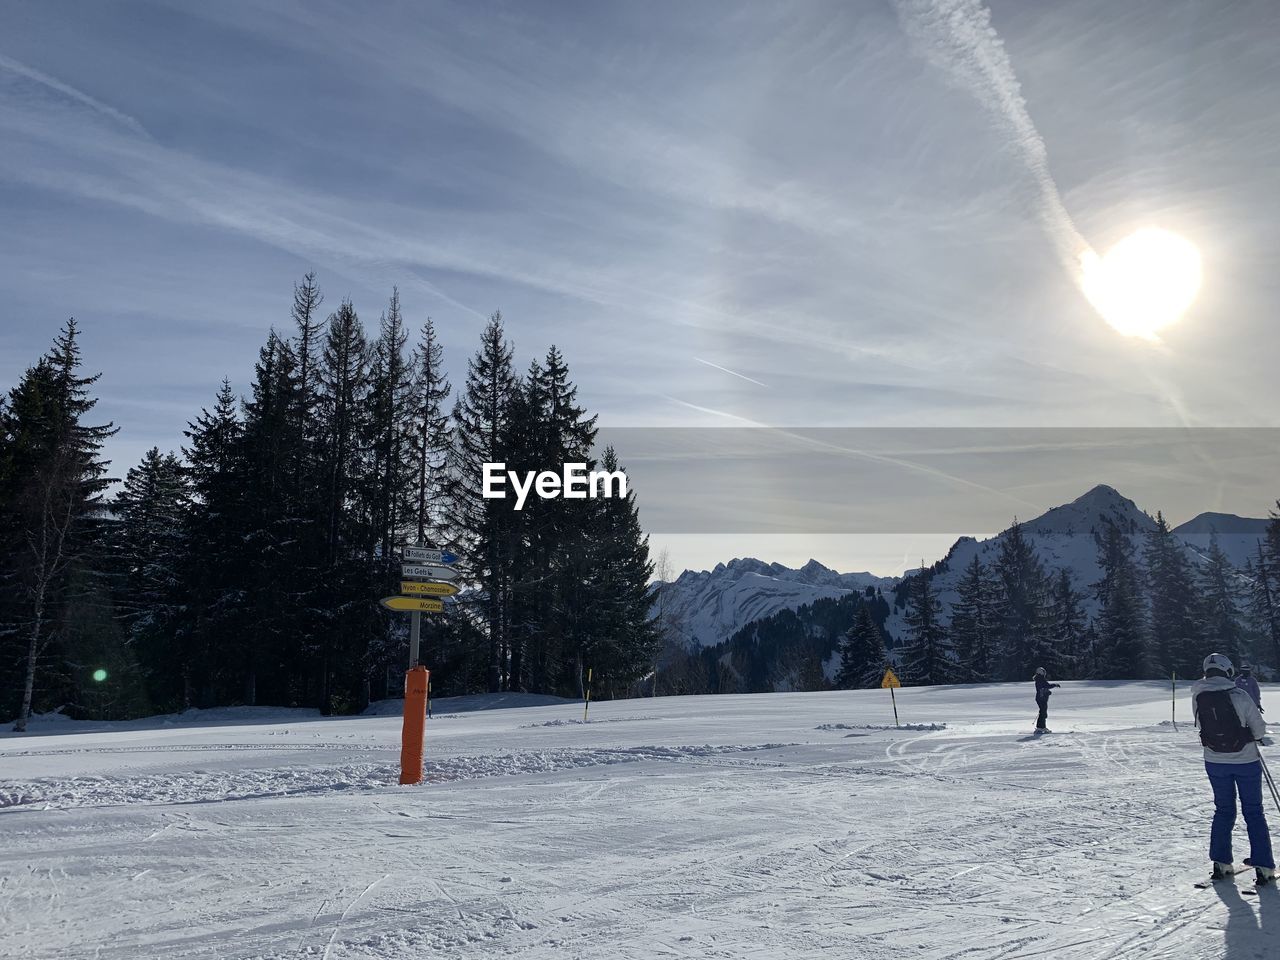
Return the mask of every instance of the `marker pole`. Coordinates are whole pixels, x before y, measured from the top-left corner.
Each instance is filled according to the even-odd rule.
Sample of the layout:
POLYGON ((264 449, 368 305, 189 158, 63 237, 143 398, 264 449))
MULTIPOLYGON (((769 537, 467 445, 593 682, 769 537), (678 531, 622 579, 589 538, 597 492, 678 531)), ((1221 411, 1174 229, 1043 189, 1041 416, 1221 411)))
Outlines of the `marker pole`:
POLYGON ((893 704, 893 708, 895 720, 895 727, 900 727, 898 715, 896 708, 896 697, 894 693, 894 688, 890 685, 891 699, 893 704))
POLYGON ((584 714, 583 723, 585 724, 587 721, 591 692, 591 684, 593 668, 589 668, 587 678, 584 701, 584 714))
POLYGON ((409 668, 411 669, 417 666, 419 661, 420 643, 420 626, 421 612, 414 610, 410 616, 410 635, 409 668))
POLYGON ((429 673, 424 667, 415 666, 406 673, 402 740, 400 781, 401 785, 421 783, 424 773, 425 706, 429 681, 429 673))
POLYGON ((1176 715, 1176 671, 1171 674, 1171 713, 1173 728, 1177 732, 1176 715))

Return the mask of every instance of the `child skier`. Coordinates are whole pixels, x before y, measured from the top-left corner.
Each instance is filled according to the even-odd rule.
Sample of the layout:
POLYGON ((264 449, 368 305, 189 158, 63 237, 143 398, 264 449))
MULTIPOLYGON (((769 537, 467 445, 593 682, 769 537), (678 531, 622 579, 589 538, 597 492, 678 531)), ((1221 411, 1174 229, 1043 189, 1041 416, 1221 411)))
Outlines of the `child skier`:
POLYGON ((1211 879, 1217 880, 1234 874, 1232 851, 1232 831, 1236 818, 1236 795, 1246 823, 1251 851, 1244 864, 1255 869, 1257 885, 1274 883, 1275 865, 1262 799, 1262 764, 1257 742, 1265 735, 1266 727, 1254 702, 1233 680, 1234 669, 1229 659, 1221 654, 1212 654, 1203 661, 1204 678, 1192 685, 1193 712, 1204 750, 1205 767, 1214 795, 1215 812, 1212 822, 1209 854, 1213 865, 1211 879))
POLYGON ((1265 712, 1261 706, 1260 689, 1257 680, 1253 677, 1251 666, 1247 663, 1241 663, 1239 675, 1235 679, 1236 686, 1245 691, 1250 697, 1261 713, 1265 712))
POLYGON ((1046 728, 1048 702, 1052 689, 1060 687, 1060 684, 1050 683, 1047 679, 1047 673, 1045 668, 1042 666, 1037 668, 1034 679, 1035 683, 1035 698, 1039 711, 1036 726, 1036 733, 1044 733, 1051 732, 1046 728))

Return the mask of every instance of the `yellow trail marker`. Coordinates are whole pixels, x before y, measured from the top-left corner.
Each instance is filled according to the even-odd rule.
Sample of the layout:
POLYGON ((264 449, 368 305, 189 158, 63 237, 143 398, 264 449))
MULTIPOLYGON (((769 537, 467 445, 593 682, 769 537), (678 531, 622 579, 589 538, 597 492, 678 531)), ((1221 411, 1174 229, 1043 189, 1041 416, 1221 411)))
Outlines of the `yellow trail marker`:
POLYGON ((402 581, 399 586, 401 593, 407 595, 419 595, 445 597, 457 594, 460 588, 453 584, 432 582, 402 581))
POLYGON ((380 601, 383 606, 389 610, 403 612, 442 612, 444 607, 443 601, 437 599, 397 596, 384 598, 380 601))
POLYGON ((896 697, 894 693, 895 688, 900 688, 901 684, 897 676, 891 668, 887 667, 880 687, 889 689, 891 694, 891 698, 895 720, 895 727, 900 726, 896 707, 896 697))

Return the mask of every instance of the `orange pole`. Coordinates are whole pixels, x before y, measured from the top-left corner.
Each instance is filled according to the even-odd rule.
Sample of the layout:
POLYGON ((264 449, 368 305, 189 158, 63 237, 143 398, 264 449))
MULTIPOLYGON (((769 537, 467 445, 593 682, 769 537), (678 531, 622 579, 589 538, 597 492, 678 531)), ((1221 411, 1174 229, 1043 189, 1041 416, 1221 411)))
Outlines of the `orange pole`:
POLYGON ((424 745, 427 695, 429 680, 429 672, 424 666, 416 665, 408 670, 406 675, 402 740, 400 784, 420 784, 424 775, 424 745))

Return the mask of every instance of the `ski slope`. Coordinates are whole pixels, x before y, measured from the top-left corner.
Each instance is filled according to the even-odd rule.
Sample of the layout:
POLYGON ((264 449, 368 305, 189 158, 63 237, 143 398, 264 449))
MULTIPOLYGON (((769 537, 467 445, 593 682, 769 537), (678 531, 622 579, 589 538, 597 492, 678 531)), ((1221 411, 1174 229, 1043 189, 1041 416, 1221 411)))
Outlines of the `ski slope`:
MULTIPOLYGON (((1170 725, 1170 690, 1157 684, 1067 683, 1052 697, 1049 736, 1030 737, 1035 708, 1030 684, 903 689, 897 698, 904 729, 894 729, 888 695, 879 691, 632 700, 594 704, 586 726, 578 703, 461 712, 445 702, 428 724, 428 784, 397 786, 399 721, 394 715, 324 720, 304 712, 224 713, 192 723, 37 725, 38 735, 0 737, 0 956, 33 960, 171 958, 809 958, 1258 958, 1280 956, 1280 890, 1245 898, 1234 885, 1200 892, 1191 886, 1206 873, 1210 796, 1193 731, 1170 725)), ((1179 693, 1179 717, 1190 715, 1185 689, 1179 693)), ((1240 823, 1235 858, 1248 853, 1240 823)))

